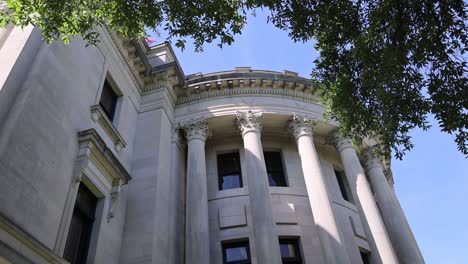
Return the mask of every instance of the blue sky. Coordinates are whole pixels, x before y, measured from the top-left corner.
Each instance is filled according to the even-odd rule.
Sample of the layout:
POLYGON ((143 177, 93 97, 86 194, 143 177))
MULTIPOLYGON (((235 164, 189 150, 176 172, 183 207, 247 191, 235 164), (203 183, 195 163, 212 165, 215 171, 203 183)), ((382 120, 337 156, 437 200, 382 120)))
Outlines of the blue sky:
MULTIPOLYGON (((433 128, 425 132, 418 130, 412 131, 414 149, 404 157, 404 161, 392 160, 392 166, 395 182, 395 190, 427 263, 445 264, 468 263, 468 161, 462 154, 458 152, 452 136, 439 131, 436 121, 432 120, 433 128)), ((313 47, 313 43, 295 43, 289 39, 287 33, 279 30, 270 24, 266 24, 266 14, 257 11, 257 16, 249 19, 246 27, 241 35, 236 37, 235 42, 230 46, 226 46, 221 49, 215 44, 204 45, 204 53, 193 53, 194 47, 188 44, 184 52, 174 47, 177 56, 186 75, 199 72, 207 73, 216 71, 229 70, 239 66, 249 66, 254 69, 275 70, 279 71, 288 70, 297 72, 304 77, 309 77, 313 65, 313 61, 318 55, 313 47)), ((151 37, 159 43, 164 42, 164 33, 159 37, 151 37)))

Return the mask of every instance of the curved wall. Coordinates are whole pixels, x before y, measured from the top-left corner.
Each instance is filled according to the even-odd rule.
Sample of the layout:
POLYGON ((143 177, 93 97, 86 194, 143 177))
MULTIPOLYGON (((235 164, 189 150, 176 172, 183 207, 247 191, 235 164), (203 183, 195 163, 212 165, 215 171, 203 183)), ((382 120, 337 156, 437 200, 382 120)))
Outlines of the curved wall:
POLYGON ((268 200, 271 204, 276 235, 283 238, 299 238, 303 263, 326 263, 319 235, 319 228, 315 225, 296 142, 288 130, 289 123, 293 114, 320 120, 314 131, 316 150, 320 158, 321 169, 325 177, 327 192, 332 203, 333 213, 337 223, 344 248, 351 263, 362 263, 360 251, 371 251, 363 225, 363 221, 356 206, 352 203, 344 200, 334 171, 343 169, 337 150, 327 144, 327 139, 337 124, 328 122, 323 119, 324 106, 320 105, 318 96, 313 94, 309 79, 287 76, 277 72, 245 73, 223 72, 189 80, 187 89, 196 93, 186 93, 183 97, 178 99, 178 104, 175 109, 175 120, 182 123, 197 120, 206 120, 211 135, 206 141, 206 165, 210 236, 210 263, 223 263, 222 243, 248 239, 253 263, 257 263, 255 240, 260 238, 255 237, 252 222, 252 213, 249 198, 250 193, 245 164, 246 158, 241 134, 236 124, 236 112, 263 112, 261 140, 264 151, 272 150, 281 152, 287 187, 270 187, 268 200), (239 151, 242 170, 243 188, 218 190, 218 173, 217 154, 239 151), (233 84, 233 80, 245 80, 248 86, 221 87, 220 83, 227 82, 233 84), (280 80, 293 78, 293 84, 280 80), (282 81, 282 87, 274 86, 278 81, 282 81), (206 87, 207 82, 216 87, 206 87), (302 89, 294 89, 302 84, 302 89))

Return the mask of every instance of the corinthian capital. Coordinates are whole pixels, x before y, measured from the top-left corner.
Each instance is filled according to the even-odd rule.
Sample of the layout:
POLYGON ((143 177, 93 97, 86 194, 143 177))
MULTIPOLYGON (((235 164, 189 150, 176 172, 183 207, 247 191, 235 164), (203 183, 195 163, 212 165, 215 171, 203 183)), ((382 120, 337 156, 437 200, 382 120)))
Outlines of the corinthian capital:
POLYGON ((381 169, 383 169, 380 158, 376 155, 376 151, 374 147, 370 146, 372 147, 367 147, 361 150, 360 157, 361 163, 362 163, 367 167, 365 168, 369 169, 377 167, 381 169))
POLYGON ((338 132, 339 131, 335 131, 327 138, 327 142, 332 145, 340 152, 345 149, 348 148, 353 148, 353 145, 351 140, 347 138, 343 138, 338 132))
POLYGON ((256 132, 261 133, 262 129, 262 125, 261 120, 262 122, 263 113, 261 112, 253 113, 253 112, 249 110, 248 112, 237 112, 237 123, 238 127, 243 135, 249 132, 256 132))
POLYGON ((209 132, 206 120, 197 120, 195 121, 191 121, 180 124, 179 123, 179 128, 183 130, 185 136, 188 142, 194 139, 198 139, 204 141, 208 138, 209 134, 209 132))
POLYGON ((295 136, 296 139, 302 136, 307 135, 312 136, 313 134, 313 130, 316 125, 318 121, 309 118, 304 116, 301 116, 294 114, 291 121, 290 120, 289 129, 290 133, 295 136))

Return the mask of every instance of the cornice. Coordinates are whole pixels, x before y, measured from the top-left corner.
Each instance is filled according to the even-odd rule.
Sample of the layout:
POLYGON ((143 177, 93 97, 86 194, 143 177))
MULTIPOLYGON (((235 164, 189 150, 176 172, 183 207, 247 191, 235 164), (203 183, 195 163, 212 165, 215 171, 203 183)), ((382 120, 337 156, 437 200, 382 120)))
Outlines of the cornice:
MULTIPOLYGON (((104 140, 100 136, 95 129, 89 129, 84 131, 80 131, 78 134, 78 140, 80 151, 80 153, 77 159, 83 161, 79 163, 83 163, 86 164, 88 160, 95 160, 103 165, 106 170, 111 178, 112 178, 111 183, 112 185, 116 185, 116 183, 122 182, 122 184, 127 184, 131 180, 131 176, 126 169, 119 160, 106 145, 104 140)), ((80 175, 75 181, 80 181, 81 173, 75 175, 80 175)), ((83 166, 79 166, 77 167, 83 168, 83 166)))
POLYGON ((110 31, 106 28, 104 28, 104 32, 109 35, 117 50, 122 60, 128 68, 132 78, 136 85, 140 90, 144 87, 144 80, 143 82, 144 74, 147 70, 141 55, 137 53, 137 48, 134 42, 127 38, 122 36, 115 32, 110 31))
POLYGON ((217 97, 237 95, 260 95, 289 97, 315 103, 320 103, 320 93, 315 82, 309 79, 299 77, 297 73, 289 71, 280 72, 260 70, 253 70, 249 67, 238 67, 234 70, 204 74, 199 73, 187 76, 182 91, 180 91, 177 103, 179 105, 212 98, 217 97))
POLYGON ((230 96, 237 95, 251 95, 270 96, 287 97, 317 104, 321 102, 320 98, 310 93, 298 92, 291 90, 278 89, 270 88, 242 88, 238 88, 230 89, 224 89, 212 91, 206 91, 191 95, 187 97, 179 97, 177 100, 177 105, 182 105, 191 103, 199 101, 208 100, 213 98, 230 96))

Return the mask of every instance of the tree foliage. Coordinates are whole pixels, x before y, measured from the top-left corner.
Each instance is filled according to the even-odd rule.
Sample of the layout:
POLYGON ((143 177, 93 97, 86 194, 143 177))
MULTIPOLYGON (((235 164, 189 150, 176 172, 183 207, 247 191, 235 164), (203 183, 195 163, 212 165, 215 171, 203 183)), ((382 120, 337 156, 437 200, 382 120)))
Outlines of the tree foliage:
POLYGON ((379 137, 383 150, 392 150, 396 157, 401 158, 405 152, 413 147, 409 131, 414 128, 428 129, 428 115, 434 115, 442 130, 452 135, 459 149, 464 155, 468 155, 468 94, 467 79, 468 23, 467 4, 462 0, 441 1, 433 0, 213 0, 188 1, 184 0, 70 0, 7 0, 8 10, 0 14, 0 26, 10 23, 23 26, 33 24, 41 29, 45 40, 50 42, 60 37, 66 43, 70 36, 80 35, 93 45, 99 38, 93 29, 97 26, 105 26, 131 38, 145 37, 145 30, 165 29, 171 38, 176 38, 176 46, 183 48, 187 37, 193 39, 197 51, 202 49, 204 44, 217 41, 219 46, 232 43, 236 34, 240 34, 245 24, 248 13, 262 7, 270 11, 268 22, 288 32, 294 41, 307 41, 313 39, 320 54, 312 74, 313 78, 322 83, 323 96, 328 108, 328 116, 339 121, 341 125, 341 132, 359 141, 366 137, 379 137))

